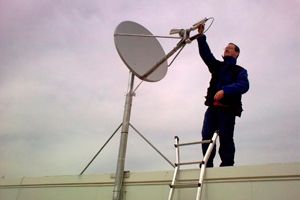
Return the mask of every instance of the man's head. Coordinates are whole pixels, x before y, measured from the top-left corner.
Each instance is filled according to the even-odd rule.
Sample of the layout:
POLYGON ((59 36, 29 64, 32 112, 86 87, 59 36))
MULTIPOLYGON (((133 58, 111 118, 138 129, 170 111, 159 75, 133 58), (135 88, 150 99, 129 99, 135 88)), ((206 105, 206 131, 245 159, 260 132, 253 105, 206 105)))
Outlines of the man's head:
POLYGON ((233 43, 229 43, 225 48, 224 53, 224 57, 228 56, 233 57, 237 59, 240 53, 240 50, 238 46, 233 43))

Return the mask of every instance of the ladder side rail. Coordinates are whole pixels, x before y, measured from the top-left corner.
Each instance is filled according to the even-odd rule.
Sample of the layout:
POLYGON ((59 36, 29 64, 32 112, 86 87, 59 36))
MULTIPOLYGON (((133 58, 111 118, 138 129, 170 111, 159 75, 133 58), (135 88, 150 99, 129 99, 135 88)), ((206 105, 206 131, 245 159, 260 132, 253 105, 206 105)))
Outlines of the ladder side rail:
POLYGON ((197 188, 196 200, 200 200, 201 198, 203 184, 203 180, 202 176, 203 178, 205 174, 206 164, 207 163, 205 163, 201 165, 200 174, 199 185, 198 190, 197 188))
POLYGON ((176 156, 175 167, 173 176, 172 181, 170 185, 170 189, 169 193, 168 200, 172 200, 174 193, 174 187, 173 187, 175 184, 177 178, 178 172, 180 166, 176 163, 179 163, 180 161, 179 146, 178 147, 179 139, 176 135, 175 137, 175 152, 176 156))
POLYGON ((180 158, 179 145, 178 146, 179 142, 179 137, 176 136, 175 138, 175 142, 176 156, 176 162, 175 167, 176 165, 176 164, 180 163, 180 158))
POLYGON ((203 160, 206 164, 214 147, 216 143, 216 141, 218 137, 218 134, 220 134, 216 131, 213 136, 212 138, 212 142, 209 146, 203 159, 203 160))
POLYGON ((218 131, 216 131, 213 136, 212 138, 212 142, 209 146, 205 154, 202 165, 201 166, 200 174, 199 179, 199 186, 197 190, 196 200, 200 200, 201 198, 203 182, 205 174, 205 170, 206 168, 207 162, 216 143, 217 139, 219 135, 218 131))

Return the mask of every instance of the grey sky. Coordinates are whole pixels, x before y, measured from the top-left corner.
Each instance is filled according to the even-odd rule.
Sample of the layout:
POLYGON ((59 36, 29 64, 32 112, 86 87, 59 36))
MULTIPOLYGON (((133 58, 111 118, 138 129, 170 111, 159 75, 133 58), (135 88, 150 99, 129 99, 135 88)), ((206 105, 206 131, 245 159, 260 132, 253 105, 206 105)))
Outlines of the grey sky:
MULTIPOLYGON (((78 174, 85 166, 122 121, 123 109, 127 87, 128 70, 119 57, 114 47, 113 34, 116 27, 122 21, 131 20, 144 25, 154 34, 166 36, 171 28, 187 28, 204 17, 215 17, 215 22, 207 33, 208 41, 215 56, 220 59, 227 42, 236 42, 240 47, 242 52, 237 62, 249 70, 250 90, 243 98, 245 112, 241 118, 237 119, 235 140, 237 148, 236 161, 238 165, 245 165, 300 161, 299 149, 300 109, 297 101, 299 98, 300 28, 299 0, 281 1, 256 1, 236 0, 199 2, 195 0, 188 1, 115 1, 105 0, 73 1, 1 0, 0 5, 0 171, 0 176, 37 176, 71 174, 78 174)), ((206 108, 203 103, 210 76, 198 53, 197 44, 193 43, 187 46, 170 68, 166 77, 158 83, 142 83, 133 102, 131 123, 170 159, 174 160, 173 138, 176 134, 184 141, 199 140, 202 126, 203 115, 206 108)), ((153 170, 170 169, 169 165, 164 161, 131 130, 129 137, 126 166, 127 170, 153 170)), ((114 172, 116 163, 119 140, 119 133, 99 156, 86 173, 114 172)), ((201 157, 200 147, 186 152, 187 159, 201 157)), ((175 46, 176 40, 160 40, 166 52, 175 46)))

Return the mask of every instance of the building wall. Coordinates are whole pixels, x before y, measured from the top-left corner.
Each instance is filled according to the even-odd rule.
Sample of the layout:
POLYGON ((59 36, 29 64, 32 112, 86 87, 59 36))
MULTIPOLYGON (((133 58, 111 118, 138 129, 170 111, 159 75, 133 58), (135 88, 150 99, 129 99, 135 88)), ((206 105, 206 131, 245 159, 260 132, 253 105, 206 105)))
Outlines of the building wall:
MULTIPOLYGON (((300 199, 300 162, 293 164, 277 164, 257 166, 252 166, 232 167, 207 169, 206 177, 203 188, 202 200, 275 200, 293 200, 300 199)), ((67 176, 39 177, 25 177, 13 179, 4 178, 0 179, 0 200, 111 200, 112 198, 114 183, 114 177, 110 174, 101 174, 99 175, 67 176)), ((174 171, 156 171, 154 172, 128 172, 125 180, 124 195, 124 200, 167 200, 169 191, 169 186, 174 171)), ((196 198, 196 188, 192 189, 175 189, 174 200, 191 200, 196 198)), ((181 170, 180 177, 183 181, 192 182, 197 181, 199 174, 199 169, 181 170)))

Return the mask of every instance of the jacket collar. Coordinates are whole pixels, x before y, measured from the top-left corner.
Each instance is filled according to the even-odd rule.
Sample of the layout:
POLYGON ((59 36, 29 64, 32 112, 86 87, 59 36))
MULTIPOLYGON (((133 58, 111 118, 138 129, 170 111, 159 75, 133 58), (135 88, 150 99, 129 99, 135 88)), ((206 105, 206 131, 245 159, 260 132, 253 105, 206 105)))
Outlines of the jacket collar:
POLYGON ((224 62, 227 64, 231 65, 235 65, 237 61, 236 58, 230 56, 226 56, 224 57, 223 58, 224 62))

